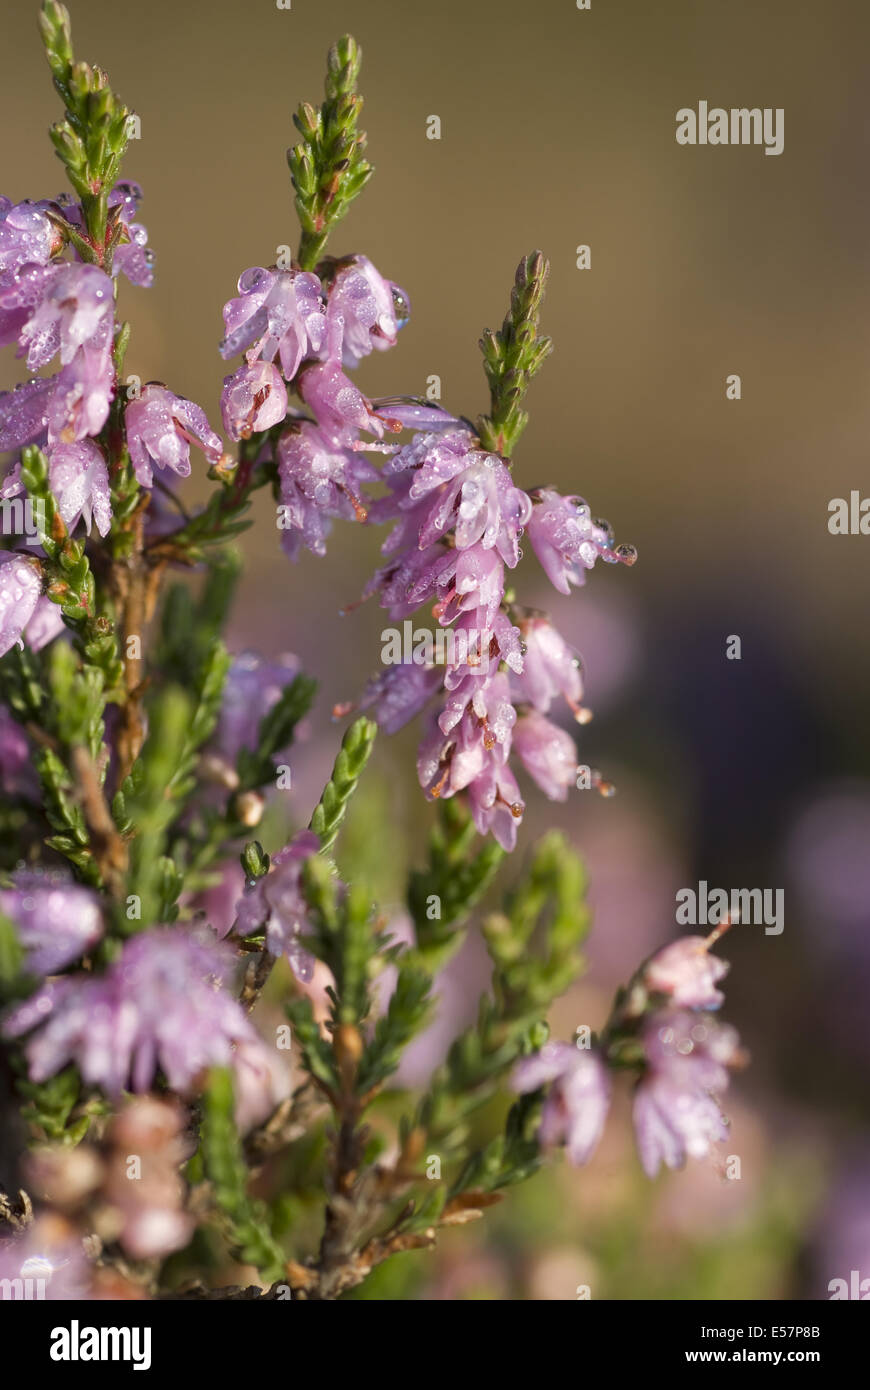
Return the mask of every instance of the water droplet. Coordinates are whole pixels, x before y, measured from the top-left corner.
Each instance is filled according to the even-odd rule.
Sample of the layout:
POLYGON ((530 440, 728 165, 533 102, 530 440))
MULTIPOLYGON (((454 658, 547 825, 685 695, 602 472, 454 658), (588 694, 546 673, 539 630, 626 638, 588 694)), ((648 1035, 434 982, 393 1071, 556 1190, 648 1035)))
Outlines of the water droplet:
POLYGON ((399 287, 393 285, 391 288, 392 299, 397 328, 402 328, 408 323, 410 316, 410 305, 406 295, 399 287))

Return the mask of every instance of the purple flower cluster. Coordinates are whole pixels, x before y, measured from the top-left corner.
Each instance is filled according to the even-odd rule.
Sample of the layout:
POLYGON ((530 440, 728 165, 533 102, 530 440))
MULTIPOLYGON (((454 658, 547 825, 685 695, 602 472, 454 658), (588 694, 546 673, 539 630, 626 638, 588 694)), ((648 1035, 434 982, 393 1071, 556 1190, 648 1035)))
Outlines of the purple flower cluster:
POLYGON ((382 473, 389 494, 372 505, 371 520, 395 523, 382 551, 390 558, 368 586, 394 619, 403 619, 427 603, 441 628, 449 628, 453 641, 441 670, 435 674, 396 665, 369 685, 362 700, 392 730, 412 718, 439 689, 444 700, 420 746, 418 776, 429 797, 448 797, 465 790, 479 831, 492 833, 505 849, 513 849, 524 804, 508 758, 512 751, 549 799, 564 800, 577 778, 575 739, 549 717, 553 701, 561 696, 580 723, 585 721, 579 658, 547 618, 506 599, 506 572, 518 565, 524 531, 553 585, 562 592, 579 583, 598 558, 632 564, 636 555, 630 546, 615 547, 606 524, 591 519, 586 503, 545 488, 526 493, 515 485, 507 461, 484 450, 470 428, 456 421, 418 434, 389 460, 382 473))
MULTIPOLYGON (((112 521, 110 469, 121 462, 117 452, 110 460, 104 437, 118 386, 114 351, 116 342, 115 279, 122 273, 136 286, 150 286, 153 275, 146 230, 137 219, 141 190, 133 183, 118 183, 108 196, 109 216, 119 238, 111 251, 94 247, 94 263, 82 259, 69 237, 88 240, 81 206, 65 195, 54 202, 14 203, 0 196, 0 346, 13 345, 31 373, 40 372, 58 358, 59 370, 52 375, 35 376, 0 396, 0 452, 14 452, 34 443, 47 453, 50 485, 62 518, 70 532, 82 521, 89 533, 93 525, 105 537, 112 521)), ((153 382, 125 406, 126 444, 136 478, 143 487, 151 487, 155 466, 184 476, 190 472, 190 444, 197 443, 211 464, 221 462, 224 447, 198 406, 153 382)), ((40 584, 35 570, 30 576, 17 555, 0 570, 0 656, 19 640, 30 617, 32 592, 40 584)), ((16 462, 0 486, 0 496, 7 501, 24 495, 16 462)))
POLYGON ((55 973, 78 959, 103 936, 102 916, 97 895, 88 889, 72 882, 68 875, 59 871, 19 870, 12 877, 12 887, 0 890, 0 909, 15 925, 19 941, 25 951, 25 968, 27 972, 42 976, 55 973))
POLYGON ((360 704, 391 732, 419 713, 440 692, 444 700, 419 747, 418 780, 431 798, 467 793, 477 827, 511 850, 525 806, 508 758, 512 751, 549 798, 564 800, 577 778, 574 738, 548 717, 552 701, 562 696, 581 723, 586 721, 578 657, 546 618, 506 601, 506 572, 518 566, 524 530, 552 584, 564 594, 599 560, 632 564, 637 556, 631 546, 615 546, 608 524, 592 518, 588 504, 545 487, 527 493, 515 485, 508 460, 484 449, 470 425, 438 408, 395 398, 372 404, 345 374, 369 353, 391 347, 409 314, 407 296, 361 255, 321 262, 316 272, 274 267, 246 269, 238 283, 239 294, 224 306, 223 357, 244 356, 244 363, 223 382, 222 413, 227 432, 237 441, 274 429, 273 444, 259 442, 257 460, 274 459, 283 545, 293 559, 303 547, 323 556, 333 518, 393 524, 382 550, 387 560, 366 588, 395 619, 405 619, 426 605, 452 640, 446 660, 392 665, 368 684, 360 704), (420 428, 404 447, 382 443, 385 433, 420 428), (288 408, 288 387, 294 388, 309 414, 288 408), (363 456, 366 449, 390 456, 380 470, 363 456), (380 483, 386 495, 365 494, 372 483, 380 483))
POLYGON ((292 269, 252 267, 238 279, 239 295, 224 306, 225 335, 220 352, 227 359, 243 352, 245 363, 225 379, 221 407, 226 432, 236 441, 284 425, 275 447, 281 509, 279 514, 284 548, 294 559, 302 546, 322 556, 333 518, 365 520, 367 510, 361 499, 363 484, 377 480, 378 472, 358 451, 360 431, 381 440, 385 431, 401 429, 399 421, 380 415, 344 372, 373 351, 391 347, 409 313, 406 295, 394 284, 384 279, 364 255, 324 260, 316 273, 292 269), (288 389, 292 385, 311 414, 288 410, 288 389))
MULTIPOLYGON (((2 1029, 7 1037, 30 1035, 25 1048, 32 1080, 41 1082, 74 1061, 86 1083, 101 1087, 109 1096, 118 1098, 123 1090, 145 1091, 152 1085, 159 1067, 174 1092, 190 1096, 207 1067, 232 1066, 236 1077, 237 1117, 243 1129, 265 1117, 286 1094, 286 1078, 279 1073, 275 1061, 231 991, 236 962, 233 950, 217 942, 212 933, 175 928, 153 928, 128 940, 116 962, 100 975, 71 974, 48 979, 35 993, 7 1012, 2 1029)), ((47 903, 30 908, 37 947, 47 950, 43 937, 47 925, 57 921, 58 911, 47 903)), ((83 920, 86 912, 68 896, 85 890, 66 888, 70 917, 75 910, 83 920)), ((84 934, 81 922, 74 932, 67 926, 66 936, 84 934)), ((53 964, 60 948, 55 941, 53 964)))
MULTIPOLYGON (((644 1172, 654 1178, 661 1164, 673 1169, 681 1166, 688 1157, 703 1158, 729 1133, 715 1096, 728 1088, 728 1068, 741 1060, 736 1030, 699 1011, 717 1007, 723 995, 714 987, 729 966, 709 953, 709 944, 694 936, 680 939, 653 956, 638 976, 648 1004, 650 995, 665 996, 666 1006, 648 1008, 642 1015, 636 1037, 642 1049, 641 1075, 635 1091, 633 1114, 637 1146, 644 1172)), ((547 1148, 564 1142, 572 1162, 580 1166, 590 1159, 603 1131, 610 1100, 609 1045, 605 1037, 597 1048, 587 1050, 564 1043, 550 1043, 518 1064, 513 1074, 514 1089, 525 1094, 549 1084, 539 1131, 540 1142, 547 1148)))
POLYGON ((315 959, 300 943, 308 918, 308 909, 301 886, 301 876, 305 861, 319 850, 319 839, 312 831, 301 831, 272 858, 270 870, 266 875, 248 883, 236 906, 236 931, 244 937, 261 929, 265 931, 266 949, 274 956, 285 955, 298 981, 309 983, 314 975, 315 959))

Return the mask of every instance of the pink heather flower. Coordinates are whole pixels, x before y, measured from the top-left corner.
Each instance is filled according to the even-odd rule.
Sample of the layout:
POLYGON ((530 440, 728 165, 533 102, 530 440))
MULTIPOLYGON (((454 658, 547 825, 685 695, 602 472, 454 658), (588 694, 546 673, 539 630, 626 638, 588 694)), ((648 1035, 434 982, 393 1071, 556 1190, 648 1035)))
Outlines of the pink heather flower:
POLYGON ((724 995, 714 986, 728 971, 729 965, 711 953, 706 939, 699 936, 687 936, 674 941, 651 957, 643 969, 643 980, 649 992, 667 994, 673 1007, 695 1009, 717 1009, 723 1001, 724 995))
POLYGON ((53 385, 47 402, 48 442, 72 443, 99 433, 108 418, 109 408, 115 393, 115 371, 112 356, 111 323, 106 319, 92 339, 80 347, 69 362, 56 377, 49 379, 53 385))
POLYGON ((478 542, 485 551, 494 547, 504 563, 513 569, 519 558, 519 539, 533 509, 529 497, 514 485, 510 471, 498 456, 482 450, 475 439, 466 429, 418 435, 386 463, 384 478, 395 491, 394 515, 398 521, 402 512, 415 508, 416 545, 422 549, 452 532, 457 549, 464 550, 478 542))
POLYGON ((45 596, 40 596, 32 617, 24 629, 23 636, 26 645, 33 651, 38 651, 46 646, 66 628, 60 607, 45 596))
POLYGON ((339 314, 328 321, 325 361, 305 364, 297 377, 296 390, 314 415, 321 432, 330 435, 338 444, 345 445, 354 430, 362 430, 382 440, 385 428, 398 432, 401 428, 400 421, 378 415, 370 402, 341 370, 341 351, 343 320, 339 314))
POLYGON ((376 480, 379 475, 369 462, 348 447, 348 443, 323 433, 311 422, 306 421, 292 427, 281 436, 277 448, 278 473, 282 510, 282 544, 291 558, 295 559, 302 544, 319 557, 326 553, 325 541, 331 527, 331 518, 366 520, 367 512, 360 498, 362 483, 376 480))
POLYGON ((221 412, 225 430, 235 440, 247 439, 255 432, 268 430, 283 421, 287 413, 288 402, 286 386, 279 370, 269 362, 255 362, 238 370, 224 379, 221 400, 221 412))
POLYGON ((441 429, 462 427, 462 420, 437 406, 426 403, 417 398, 405 396, 394 396, 374 399, 373 403, 378 413, 398 423, 405 429, 435 431, 441 429))
POLYGON ((7 275, 0 274, 0 345, 4 346, 13 343, 18 343, 22 330, 42 300, 48 285, 55 275, 55 267, 33 264, 28 264, 7 275))
POLYGON ((71 532, 82 518, 89 534, 94 522, 100 535, 105 537, 111 526, 111 495, 106 461, 99 447, 89 438, 76 443, 54 445, 49 454, 51 487, 57 501, 62 518, 71 532))
POLYGON ((574 496, 564 497, 552 488, 542 488, 532 494, 534 504, 528 526, 529 540, 547 576, 559 592, 569 595, 571 585, 582 585, 585 581, 585 571, 592 568, 599 557, 609 562, 621 562, 630 565, 636 561, 636 552, 632 546, 619 546, 614 551, 612 533, 607 523, 592 519, 588 505, 581 498, 574 496))
MULTIPOLYGON (((142 198, 141 186, 131 181, 121 181, 116 184, 108 195, 108 205, 110 212, 116 215, 123 231, 122 239, 114 249, 111 271, 113 278, 123 273, 135 286, 148 287, 153 283, 153 252, 147 248, 147 229, 137 221, 138 206, 142 198)), ((84 220, 81 205, 63 194, 60 201, 64 219, 81 230, 84 220)))
POLYGON ((489 748, 496 744, 504 745, 505 749, 510 749, 512 733, 517 717, 511 700, 508 679, 504 673, 496 671, 494 675, 481 678, 469 675, 449 693, 438 719, 441 732, 448 735, 466 715, 470 730, 478 726, 485 747, 489 748))
POLYGON ((529 703, 542 713, 547 713, 553 700, 561 695, 575 714, 580 710, 583 688, 579 657, 547 618, 535 615, 520 619, 519 627, 525 650, 522 671, 511 678, 511 687, 516 703, 529 703))
POLYGON ((234 764, 242 748, 252 751, 256 750, 260 724, 263 718, 278 701, 285 689, 299 673, 299 659, 291 654, 284 654, 271 662, 253 652, 245 652, 234 658, 224 687, 221 711, 215 737, 215 746, 222 755, 234 764))
POLYGON ((452 627, 452 647, 447 648, 448 666, 445 675, 445 688, 452 691, 469 678, 478 683, 497 672, 501 662, 512 672, 522 671, 523 657, 519 630, 513 626, 506 614, 500 611, 487 623, 488 614, 482 609, 476 612, 465 612, 452 627))
POLYGON ((114 306, 112 281, 104 272, 94 265, 75 263, 59 265, 51 275, 41 301, 21 331, 21 344, 27 351, 27 364, 31 371, 46 365, 59 350, 62 364, 69 364, 78 350, 104 335, 106 326, 111 324, 114 306))
POLYGON ((240 1042, 236 1047, 234 1058, 235 1121, 242 1134, 263 1121, 290 1095, 292 1088, 290 1075, 275 1049, 268 1046, 259 1038, 240 1042))
POLYGON ((90 1299, 90 1266, 86 1258, 81 1239, 65 1220, 52 1213, 39 1216, 24 1232, 13 1240, 0 1246, 0 1281, 33 1281, 28 1285, 23 1283, 21 1297, 43 1298, 47 1301, 81 1302, 90 1299))
POLYGON ((431 798, 447 797, 466 789, 475 824, 481 835, 491 831, 504 849, 512 850, 515 844, 517 825, 523 814, 524 807, 515 778, 507 765, 510 737, 512 707, 499 698, 498 682, 506 683, 505 678, 498 674, 479 695, 486 712, 482 718, 470 705, 446 735, 436 721, 421 743, 418 754, 417 767, 420 784, 431 798))
POLYGON ((517 720, 513 737, 513 747, 526 769, 550 800, 565 801, 568 791, 575 786, 577 774, 577 755, 575 743, 570 735, 533 709, 517 720))
POLYGON ((610 1081, 607 1067, 597 1053, 566 1043, 547 1043, 539 1052, 520 1061, 513 1070, 512 1085, 520 1093, 532 1092, 550 1083, 542 1115, 539 1137, 541 1144, 548 1148, 565 1143, 570 1161, 578 1167, 589 1161, 601 1137, 610 1104, 610 1081))
POLYGON ((68 975, 47 982, 33 995, 7 1012, 3 1030, 8 1037, 32 1033, 25 1047, 31 1080, 43 1081, 73 1061, 88 1084, 100 1086, 109 1096, 118 1097, 123 1090, 147 1091, 160 1067, 172 1091, 190 1095, 205 1067, 233 1065, 235 1044, 255 1041, 258 1035, 228 986, 234 973, 235 955, 207 932, 198 933, 177 927, 161 927, 142 932, 126 942, 119 958, 103 975, 68 975))
POLYGON ((111 1123, 106 1137, 110 1148, 107 1173, 101 1194, 120 1223, 118 1239, 128 1254, 137 1259, 164 1257, 187 1246, 196 1225, 195 1217, 183 1210, 185 1186, 179 1174, 180 1165, 190 1156, 192 1146, 184 1133, 186 1118, 184 1111, 173 1101, 146 1096, 129 1101, 111 1123), (141 1170, 137 1180, 131 1181, 128 1172, 128 1157, 132 1153, 140 1158, 141 1170))
POLYGON ((31 749, 25 732, 4 706, 0 705, 0 789, 9 796, 25 795, 34 798, 38 792, 38 784, 33 766, 31 749))
POLYGON ((219 437, 211 428, 204 411, 192 401, 176 396, 160 383, 148 383, 142 390, 140 397, 128 402, 125 414, 127 441, 131 460, 137 481, 145 487, 152 487, 153 467, 170 469, 183 478, 191 474, 190 447, 193 442, 200 447, 210 464, 217 464, 223 456, 223 446, 219 437))
POLYGON ((34 614, 40 594, 41 584, 38 564, 16 552, 5 551, 0 553, 0 657, 21 641, 24 629, 34 614))
POLYGON ((484 628, 492 628, 504 596, 504 567, 494 549, 484 549, 482 545, 476 544, 464 550, 455 549, 448 552, 435 579, 438 600, 433 611, 440 624, 445 625, 451 622, 461 613, 473 610, 484 628))
MULTIPOLYGON (((394 618, 403 618, 411 615, 423 604, 434 597, 441 577, 451 564, 454 555, 440 544, 423 549, 409 548, 374 574, 363 592, 363 599, 376 593, 380 595, 380 605, 394 618)), ((383 499, 377 499, 368 510, 369 520, 378 521, 377 511, 383 499)))
POLYGON ((326 331, 322 286, 314 273, 253 267, 243 272, 238 282, 240 296, 225 303, 223 314, 227 334, 220 346, 221 355, 227 360, 243 350, 249 364, 258 360, 271 363, 278 357, 284 378, 289 381, 295 377, 303 358, 318 354, 323 346, 326 331))
POLYGON ((727 1067, 739 1060, 737 1031, 708 1018, 684 1012, 664 1012, 651 1015, 642 1034, 648 1067, 635 1092, 633 1116, 638 1149, 644 1171, 653 1178, 662 1162, 671 1169, 682 1166, 687 1157, 705 1158, 714 1144, 727 1139, 728 1126, 712 1093, 724 1091, 728 1083, 727 1067))
POLYGON ((509 766, 497 754, 491 754, 484 762, 480 772, 468 785, 469 803, 475 825, 481 836, 491 832, 499 845, 507 852, 512 852, 516 845, 517 831, 525 809, 517 782, 509 766))
POLYGON ((301 873, 305 860, 320 849, 317 835, 307 830, 296 834, 286 847, 273 856, 269 872, 247 886, 237 905, 237 931, 239 935, 250 935, 265 925, 267 949, 273 956, 285 954, 296 977, 303 982, 311 981, 314 971, 315 959, 300 943, 299 939, 307 924, 308 908, 301 889, 301 873))
POLYGON ((395 733, 422 710, 441 685, 441 674, 436 668, 429 668, 419 663, 405 663, 389 666, 380 674, 369 681, 359 702, 359 710, 370 710, 377 723, 388 734, 395 733))
POLYGON ((103 927, 99 901, 93 892, 76 884, 64 873, 47 873, 36 870, 20 870, 12 875, 12 887, 0 890, 0 909, 15 925, 20 943, 26 952, 26 970, 41 976, 56 973, 86 953, 103 935, 103 927))
POLYGON ((398 331, 408 320, 411 311, 408 297, 398 286, 384 279, 364 255, 356 255, 337 262, 328 291, 327 319, 342 318, 342 362, 345 367, 353 368, 374 349, 384 350, 395 345, 398 331))
POLYGON ((45 211, 47 204, 37 204, 27 201, 15 205, 8 198, 0 196, 0 277, 13 275, 16 270, 27 264, 45 265, 62 244, 62 238, 45 211))
POLYGON ((0 452, 12 451, 43 438, 48 426, 48 412, 58 378, 52 377, 23 383, 9 392, 0 393, 0 452))
POLYGON ((138 205, 142 198, 142 191, 139 185, 133 182, 123 181, 115 185, 108 197, 109 210, 120 207, 120 220, 127 238, 116 247, 113 255, 112 268, 113 277, 122 272, 134 286, 149 287, 153 281, 153 252, 147 248, 147 229, 137 221, 138 205))

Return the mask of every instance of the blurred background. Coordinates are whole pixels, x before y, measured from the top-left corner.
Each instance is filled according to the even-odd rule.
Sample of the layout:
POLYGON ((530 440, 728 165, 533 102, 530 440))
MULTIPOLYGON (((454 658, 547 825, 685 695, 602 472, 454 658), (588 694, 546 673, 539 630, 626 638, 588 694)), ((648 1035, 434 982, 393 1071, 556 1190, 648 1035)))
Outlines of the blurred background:
MULTIPOLYGON (((296 103, 320 100, 327 47, 348 28, 363 45, 364 120, 376 176, 330 242, 330 253, 362 252, 409 293, 413 313, 395 351, 368 358, 357 378, 369 395, 420 394, 437 374, 446 407, 473 417, 487 404, 477 338, 500 324, 520 256, 540 246, 553 266, 542 322, 556 350, 529 394, 530 425, 514 457, 517 482, 580 493, 640 555, 635 569, 600 566, 571 601, 552 595, 529 554, 516 578, 523 601, 548 607, 583 656, 594 722, 581 733, 581 758, 617 783, 615 799, 581 796, 554 808, 531 788, 518 854, 549 824, 559 825, 586 857, 595 912, 587 975, 551 1019, 559 1037, 604 1022, 613 990, 651 950, 675 936, 674 892, 685 885, 784 888, 786 930, 778 937, 748 925, 729 935, 728 1018, 739 1026, 753 1063, 734 1083, 727 1108, 743 1177, 731 1182, 703 1163, 649 1185, 632 1150, 627 1100, 619 1102, 595 1161, 579 1175, 563 1166, 530 1182, 478 1224, 446 1235, 437 1254, 400 1256, 369 1281, 363 1296, 397 1299, 572 1299, 582 1284, 597 1298, 827 1298, 830 1279, 870 1274, 870 905, 870 649, 865 639, 869 538, 828 534, 828 501, 857 489, 868 495, 870 331, 870 114, 865 93, 870 13, 859 1, 796 6, 786 0, 594 3, 587 13, 570 0, 450 0, 410 7, 382 0, 178 1, 71 3, 76 55, 101 64, 142 123, 123 174, 140 182, 157 275, 152 290, 122 289, 122 312, 134 322, 127 371, 166 382, 219 419, 221 308, 244 267, 270 263, 297 235, 285 157, 296 103), (678 147, 674 113, 703 99, 712 105, 785 108, 784 153, 768 158, 761 147, 678 147), (726 376, 741 376, 742 399, 726 400, 726 376), (578 245, 591 247, 591 269, 576 268, 578 245), (426 139, 429 116, 441 118, 441 140, 426 139), (741 637, 741 660, 725 658, 731 636, 741 637)), ((336 751, 331 705, 354 697, 378 661, 383 614, 367 605, 343 617, 377 560, 378 534, 346 525, 334 531, 328 557, 289 565, 262 492, 231 641, 271 657, 293 650, 322 683, 307 742, 295 752, 292 818, 304 824, 336 751)), ((4 12, 2 192, 15 199, 55 196, 63 181, 45 129, 59 115, 37 34, 35 2, 4 12)), ((372 852, 382 896, 395 903, 432 818, 413 778, 414 730, 381 744, 349 837, 354 855, 388 815, 372 852)), ((471 938, 457 996, 445 1000, 445 1018, 473 1012, 479 951, 471 938)), ((204 476, 187 493, 206 496, 204 476)))

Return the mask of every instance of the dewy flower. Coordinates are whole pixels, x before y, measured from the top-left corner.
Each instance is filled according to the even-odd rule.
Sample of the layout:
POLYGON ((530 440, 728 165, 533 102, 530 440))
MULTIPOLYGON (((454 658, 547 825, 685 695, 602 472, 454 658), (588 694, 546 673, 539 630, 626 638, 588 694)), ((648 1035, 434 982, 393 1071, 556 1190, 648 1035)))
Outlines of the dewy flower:
POLYGON ((21 344, 27 351, 27 364, 31 371, 45 365, 59 352, 63 364, 69 364, 78 350, 98 338, 113 315, 113 286, 110 278, 96 266, 72 263, 59 266, 52 275, 40 303, 21 331, 21 344))
POLYGON ((51 980, 7 1014, 2 1031, 10 1037, 32 1033, 25 1047, 32 1081, 44 1081, 70 1062, 75 1062, 87 1084, 100 1086, 109 1096, 118 1097, 123 1090, 145 1091, 152 1083, 159 1066, 172 1090, 189 1095, 206 1067, 234 1065, 234 1044, 259 1041, 253 1026, 228 988, 235 970, 235 956, 208 933, 161 927, 136 935, 125 944, 117 961, 100 976, 73 975, 51 980))
POLYGON ((58 377, 53 377, 22 383, 10 392, 0 393, 0 452, 16 450, 45 436, 48 425, 48 412, 58 377))
POLYGON ((728 1067, 739 1060, 737 1031, 703 1015, 677 1011, 652 1014, 644 1027, 643 1038, 647 1069, 635 1092, 633 1114, 637 1145, 644 1171, 653 1178, 662 1162, 671 1169, 681 1167, 687 1157, 704 1158, 715 1144, 727 1139, 728 1127, 713 1093, 725 1091, 728 1083, 728 1067))
POLYGON ((566 1043, 548 1043, 538 1052, 520 1061, 513 1071, 512 1086, 520 1093, 532 1092, 550 1083, 542 1114, 539 1137, 546 1148, 565 1143, 571 1163, 580 1166, 589 1161, 603 1132, 610 1101, 610 1081, 607 1067, 596 1052, 566 1043))
POLYGON ((384 672, 369 681, 359 702, 360 711, 371 710, 379 726, 388 734, 396 732, 425 707, 441 685, 441 673, 435 668, 411 662, 388 666, 384 672))
POLYGON ((320 429, 341 444, 346 443, 351 431, 362 430, 382 440, 386 428, 398 433, 401 428, 399 421, 377 413, 371 403, 344 373, 341 367, 341 350, 344 320, 338 315, 328 321, 325 360, 305 364, 296 379, 296 390, 313 413, 320 429))
POLYGON ((532 493, 533 508, 528 524, 529 540, 547 576, 559 592, 569 595, 571 585, 582 585, 585 581, 585 571, 592 568, 599 557, 610 562, 634 563, 637 557, 633 546, 621 545, 614 549, 612 533, 608 523, 592 519, 589 506, 580 497, 560 495, 555 489, 543 488, 532 493))
POLYGON ((66 629, 60 607, 45 596, 40 596, 33 615, 24 630, 23 637, 26 644, 32 651, 40 651, 66 629))
POLYGON ((554 724, 539 712, 533 710, 517 720, 513 735, 513 747, 526 769, 550 800, 564 801, 570 789, 576 786, 577 770, 577 753, 574 741, 568 733, 554 724))
POLYGON ((313 957, 301 944, 299 939, 307 923, 308 909, 301 887, 301 872, 306 859, 319 851, 319 839, 311 830, 298 833, 283 850, 272 856, 270 872, 248 884, 237 905, 237 932, 241 935, 249 935, 265 926, 267 950, 274 956, 285 955, 296 977, 303 982, 309 982, 313 975, 315 962, 313 957))
POLYGON ((583 688, 579 657, 548 619, 539 615, 530 615, 517 620, 524 647, 522 671, 511 676, 512 692, 517 703, 528 703, 546 715, 555 697, 562 696, 576 716, 580 710, 583 688))
POLYGON ((112 354, 112 335, 110 322, 105 321, 93 338, 79 348, 70 361, 52 381, 53 385, 47 403, 48 442, 72 443, 99 433, 107 420, 111 401, 115 393, 115 372, 112 354))
POLYGON ((419 782, 432 799, 446 798, 466 789, 474 821, 481 834, 492 832, 499 844, 508 851, 514 849, 518 822, 522 816, 524 807, 516 781, 507 763, 512 719, 516 717, 511 705, 499 699, 499 685, 506 686, 506 677, 497 674, 478 695, 478 701, 485 701, 486 712, 482 717, 471 704, 454 725, 445 733, 437 720, 421 743, 417 763, 419 782))
POLYGON ((142 191, 139 185, 130 181, 122 181, 115 185, 108 197, 108 209, 120 208, 119 217, 126 236, 115 249, 112 264, 113 275, 123 273, 134 286, 149 287, 153 281, 153 253, 147 247, 147 229, 136 220, 138 213, 138 205, 142 198, 142 191))
POLYGON ((3 551, 0 555, 0 656, 4 655, 14 646, 21 641, 23 632, 34 613, 40 596, 41 584, 38 563, 15 552, 3 551))
POLYGON ((224 379, 221 400, 221 412, 225 430, 236 441, 247 439, 256 431, 265 431, 285 420, 288 404, 287 389, 281 374, 275 366, 267 362, 257 362, 243 367, 224 379))
POLYGON ((111 496, 107 465, 101 450, 90 438, 75 443, 55 445, 49 452, 50 483, 62 517, 69 530, 73 530, 81 518, 89 534, 93 523, 101 536, 107 535, 111 524, 111 496))
POLYGON ((334 263, 328 294, 327 319, 342 318, 342 362, 345 367, 353 368, 374 349, 384 350, 395 345, 399 329, 407 323, 410 315, 410 306, 407 294, 396 285, 382 277, 368 258, 362 255, 355 255, 334 263))
POLYGON ((130 456, 136 478, 145 488, 153 485, 153 467, 166 468, 185 478, 191 472, 190 445, 195 442, 202 450, 210 464, 217 464, 223 456, 223 446, 219 436, 212 430, 204 411, 192 401, 176 396, 160 383, 150 383, 142 388, 140 397, 129 402, 126 407, 126 430, 130 456))
POLYGON ((4 346, 13 343, 19 344, 21 332, 41 302, 47 286, 52 280, 55 273, 54 267, 27 263, 13 273, 0 274, 0 345, 4 346))
POLYGON ((378 479, 378 473, 365 458, 337 440, 325 435, 313 423, 305 421, 293 426, 281 436, 277 448, 278 474, 282 512, 282 544, 293 559, 302 543, 315 555, 324 556, 332 518, 365 520, 367 512, 360 498, 361 483, 378 479))
POLYGON ((65 874, 21 869, 12 875, 12 887, 0 890, 0 910, 14 923, 19 940, 26 953, 26 971, 42 976, 55 973, 79 958, 102 937, 102 917, 97 896, 88 889, 76 884, 65 874))
POLYGON ((62 238, 45 211, 47 204, 38 204, 27 201, 16 204, 4 196, 0 196, 0 276, 11 275, 22 266, 29 263, 45 265, 55 251, 60 249, 62 238))
MULTIPOLYGON (((453 532, 457 549, 463 550, 479 542, 484 550, 495 548, 502 561, 513 569, 519 558, 519 539, 532 511, 530 498, 514 485, 509 469, 496 455, 485 452, 466 429, 420 434, 388 461, 384 469, 385 481, 394 488, 393 519, 402 520, 402 514, 412 509, 416 544, 421 549, 453 532)), ((377 519, 388 520, 389 514, 385 507, 377 519)))
POLYGON ((704 1009, 717 1009, 723 1001, 724 995, 715 988, 716 984, 728 971, 729 965, 711 953, 707 939, 699 936, 687 936, 679 939, 665 947, 650 958, 643 970, 643 980, 649 992, 666 994, 675 1008, 704 1009))
POLYGON ((253 267, 243 272, 238 282, 239 296, 225 303, 223 314, 227 334, 220 346, 221 355, 227 360, 243 350, 249 364, 259 359, 267 364, 278 358, 285 380, 292 380, 304 358, 319 354, 325 338, 326 328, 322 288, 318 278, 314 273, 253 267))

